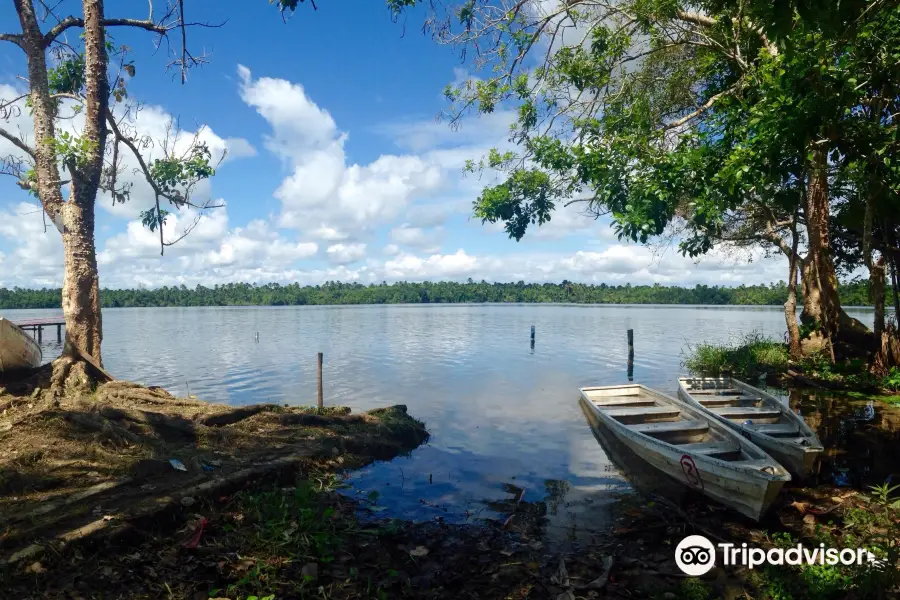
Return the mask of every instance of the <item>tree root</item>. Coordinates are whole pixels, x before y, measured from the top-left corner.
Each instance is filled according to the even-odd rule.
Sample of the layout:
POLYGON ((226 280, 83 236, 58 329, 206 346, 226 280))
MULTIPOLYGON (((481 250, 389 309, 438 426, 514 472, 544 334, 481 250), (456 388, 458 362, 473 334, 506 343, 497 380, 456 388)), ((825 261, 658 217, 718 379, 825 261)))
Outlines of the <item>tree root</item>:
MULTIPOLYGON (((129 443, 134 444, 138 444, 142 441, 140 436, 120 426, 116 425, 98 414, 94 414, 86 412, 62 411, 56 414, 85 430, 93 431, 104 436, 118 446, 123 446, 129 443)), ((52 412, 47 416, 54 416, 52 412)))
POLYGON ((170 416, 161 413, 146 411, 120 408, 105 406, 99 409, 99 414, 111 420, 122 421, 129 421, 148 426, 156 431, 162 428, 172 430, 193 439, 196 435, 195 427, 192 422, 179 416, 170 416))
POLYGON ((233 424, 263 412, 279 410, 279 406, 272 404, 258 404, 205 416, 195 419, 199 424, 211 427, 219 427, 233 424))

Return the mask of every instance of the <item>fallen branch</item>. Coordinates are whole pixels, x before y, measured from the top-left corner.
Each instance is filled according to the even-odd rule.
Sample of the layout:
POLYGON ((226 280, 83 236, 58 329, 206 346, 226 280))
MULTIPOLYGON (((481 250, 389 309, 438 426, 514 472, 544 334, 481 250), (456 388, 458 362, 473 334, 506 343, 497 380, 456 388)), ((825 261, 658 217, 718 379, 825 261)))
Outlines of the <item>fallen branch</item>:
MULTIPOLYGON (((109 537, 120 534, 131 527, 130 521, 149 517, 168 509, 178 509, 182 507, 181 499, 185 497, 212 496, 220 495, 228 489, 241 485, 252 479, 256 480, 275 471, 299 466, 303 461, 315 455, 319 449, 311 449, 302 453, 296 453, 259 465, 232 473, 232 474, 179 490, 176 494, 148 499, 129 511, 124 511, 118 515, 110 515, 74 529, 56 535, 49 542, 56 551, 60 551, 70 544, 102 533, 109 537)), ((43 544, 32 544, 10 555, 4 563, 13 564, 25 558, 29 558, 41 553, 46 549, 47 541, 43 544)))
MULTIPOLYGON (((116 481, 111 481, 100 483, 68 496, 59 501, 45 503, 36 509, 29 511, 12 515, 5 519, 0 520, 0 524, 6 525, 26 520, 30 520, 34 518, 57 510, 103 492, 131 482, 132 478, 126 478, 116 481)), ((58 518, 42 522, 45 526, 67 515, 60 514, 58 518)))

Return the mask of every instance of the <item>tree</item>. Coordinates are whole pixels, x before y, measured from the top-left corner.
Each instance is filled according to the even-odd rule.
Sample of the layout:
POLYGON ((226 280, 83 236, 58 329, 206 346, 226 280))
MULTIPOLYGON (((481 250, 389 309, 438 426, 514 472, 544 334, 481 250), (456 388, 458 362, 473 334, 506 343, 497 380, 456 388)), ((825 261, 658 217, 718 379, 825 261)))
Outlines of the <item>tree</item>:
MULTIPOLYGON (((0 135, 15 145, 17 152, 2 159, 3 173, 16 177, 18 184, 38 198, 45 213, 61 233, 64 250, 64 279, 62 289, 62 306, 65 317, 67 341, 73 352, 89 356, 100 363, 102 334, 100 293, 94 233, 95 201, 99 190, 109 191, 118 203, 129 199, 130 187, 117 181, 125 153, 132 153, 155 196, 155 204, 143 213, 143 222, 153 230, 159 229, 161 248, 178 240, 163 240, 162 227, 168 213, 159 205, 162 199, 179 209, 190 205, 201 210, 211 205, 193 205, 190 194, 196 183, 214 174, 209 148, 196 137, 187 144, 179 143, 176 130, 161 143, 162 155, 148 161, 143 154, 153 143, 130 126, 136 105, 128 102, 127 83, 136 73, 134 63, 128 59, 128 47, 114 45, 107 28, 137 28, 166 38, 171 31, 179 31, 181 43, 169 65, 179 69, 184 83, 187 69, 204 61, 202 56, 193 56, 185 45, 186 31, 190 24, 185 22, 183 0, 172 0, 162 16, 154 15, 152 2, 146 19, 106 17, 103 0, 82 0, 82 16, 56 14, 60 2, 51 7, 40 1, 41 13, 37 12, 33 0, 13 0, 22 31, 0 34, 0 40, 15 44, 24 52, 27 64, 29 90, 18 97, 0 101, 0 114, 6 122, 26 111, 30 112, 34 131, 33 144, 24 136, 0 127, 0 135), (79 131, 69 131, 61 122, 83 121, 79 131), (82 30, 77 42, 68 40, 69 30, 82 30)), ((69 366, 60 371, 64 380, 69 366)))
MULTIPOLYGON (((795 318, 798 278, 802 293, 804 329, 832 352, 852 354, 875 347, 874 335, 842 309, 832 245, 832 212, 839 201, 857 206, 866 192, 880 197, 894 185, 883 185, 884 162, 867 177, 879 187, 856 185, 854 195, 839 197, 834 184, 851 170, 851 161, 870 163, 875 149, 887 153, 896 137, 896 71, 898 48, 896 2, 765 2, 761 0, 572 0, 551 4, 526 0, 470 0, 449 9, 434 3, 427 26, 440 42, 461 46, 473 77, 445 92, 452 104, 447 114, 452 123, 469 113, 514 108, 517 116, 511 138, 517 152, 493 151, 469 169, 495 169, 505 174, 502 183, 486 188, 474 204, 474 213, 485 222, 503 222, 510 237, 519 240, 530 227, 548 222, 558 204, 583 203, 590 214, 611 216, 619 237, 645 243, 655 236, 671 234, 685 254, 696 257, 721 244, 782 252, 788 259, 788 297, 784 308, 794 357, 800 354, 800 327, 795 318)), ((885 201, 879 200, 871 212, 893 222, 885 201)), ((416 4, 415 0, 389 1, 396 13, 416 4)), ((883 269, 883 261, 868 254, 872 272, 883 269)))

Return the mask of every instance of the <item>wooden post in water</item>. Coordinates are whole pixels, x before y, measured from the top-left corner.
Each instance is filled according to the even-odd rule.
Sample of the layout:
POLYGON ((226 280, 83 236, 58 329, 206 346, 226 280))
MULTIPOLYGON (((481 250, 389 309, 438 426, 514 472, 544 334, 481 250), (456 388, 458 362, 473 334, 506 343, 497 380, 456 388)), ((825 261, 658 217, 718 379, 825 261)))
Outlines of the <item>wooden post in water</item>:
POLYGON ((317 402, 318 409, 322 409, 324 405, 323 398, 323 353, 320 351, 317 355, 318 389, 317 402))
POLYGON ((42 343, 42 331, 43 327, 39 325, 37 328, 38 338, 38 342, 39 344, 42 343))
POLYGON ((61 324, 57 324, 57 339, 58 343, 62 343, 62 326, 61 324))
POLYGON ((628 353, 627 374, 629 381, 633 381, 633 361, 634 357, 633 334, 633 329, 628 329, 627 331, 628 353))

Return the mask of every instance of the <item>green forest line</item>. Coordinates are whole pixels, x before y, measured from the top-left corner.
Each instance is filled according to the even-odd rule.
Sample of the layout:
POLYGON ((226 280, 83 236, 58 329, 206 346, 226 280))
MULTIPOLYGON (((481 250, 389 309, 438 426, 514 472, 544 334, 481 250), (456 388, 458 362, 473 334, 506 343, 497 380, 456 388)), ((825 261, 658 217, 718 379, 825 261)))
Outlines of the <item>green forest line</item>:
MULTIPOLYGON (((475 282, 405 282, 364 285, 357 283, 328 282, 323 285, 311 286, 268 284, 260 285, 242 283, 190 288, 185 286, 150 289, 106 289, 101 292, 102 306, 107 307, 148 307, 253 305, 260 306, 358 304, 436 303, 567 303, 743 305, 782 305, 788 293, 784 282, 761 285, 729 287, 698 285, 693 288, 657 285, 589 285, 569 282, 536 284, 475 282)), ((0 309, 61 308, 61 289, 0 289, 0 309)), ((867 281, 840 285, 842 304, 849 306, 870 306, 867 281)))

